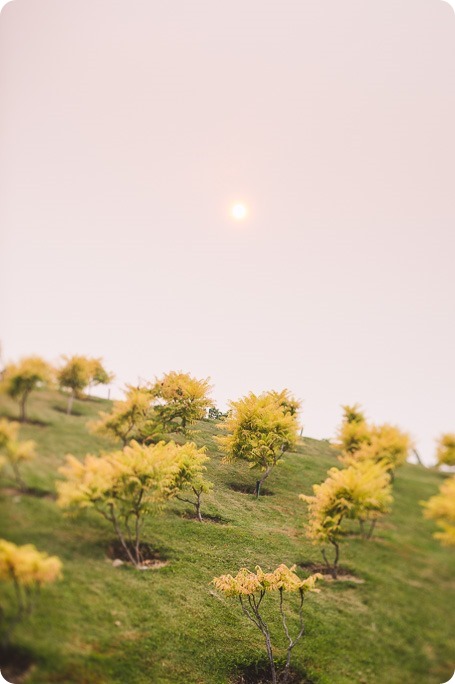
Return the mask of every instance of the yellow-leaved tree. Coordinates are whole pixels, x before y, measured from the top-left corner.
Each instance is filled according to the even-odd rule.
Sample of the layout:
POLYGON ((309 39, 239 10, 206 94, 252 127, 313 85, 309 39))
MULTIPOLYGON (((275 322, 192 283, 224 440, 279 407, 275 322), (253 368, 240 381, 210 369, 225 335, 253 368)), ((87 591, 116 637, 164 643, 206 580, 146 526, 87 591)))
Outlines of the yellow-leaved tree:
POLYGON ((348 465, 360 462, 370 462, 383 464, 389 473, 393 482, 395 470, 406 462, 410 451, 413 446, 410 436, 395 426, 388 424, 376 425, 368 423, 358 405, 343 407, 344 413, 343 420, 333 444, 340 452, 339 459, 343 464, 348 465))
POLYGON ((178 500, 188 503, 195 507, 196 511, 196 516, 199 522, 203 522, 201 510, 202 500, 202 495, 210 492, 213 488, 213 483, 207 480, 203 475, 207 469, 205 463, 211 459, 205 454, 205 447, 196 452, 192 447, 191 449, 181 451, 181 457, 178 471, 174 481, 174 485, 175 495, 178 500))
POLYGON ((440 487, 439 493, 430 498, 427 502, 421 502, 425 509, 424 516, 429 519, 435 520, 438 526, 443 531, 435 532, 434 537, 440 540, 444 546, 455 546, 455 475, 445 481, 440 487))
POLYGON ((4 466, 9 466, 14 476, 17 485, 23 490, 27 489, 25 482, 23 481, 20 469, 23 463, 34 459, 36 455, 35 451, 36 443, 32 440, 21 441, 18 439, 19 423, 15 422, 11 422, 5 419, 0 419, 0 471, 4 466))
POLYGON ((445 433, 439 438, 437 442, 437 446, 436 457, 438 466, 444 465, 451 466, 455 466, 455 433, 445 433))
POLYGON ((164 375, 161 379, 157 379, 151 388, 151 392, 155 400, 155 407, 159 420, 168 432, 186 432, 187 426, 205 417, 207 410, 214 405, 209 395, 211 391, 210 379, 197 379, 186 373, 172 371, 164 375))
POLYGON ((342 525, 343 519, 354 519, 359 520, 364 538, 370 538, 377 520, 389 511, 392 501, 390 477, 381 463, 362 462, 350 466, 344 469, 332 468, 328 471, 328 478, 321 484, 313 485, 313 496, 300 494, 299 498, 308 503, 309 513, 309 520, 306 530, 307 537, 314 543, 322 546, 322 554, 326 565, 333 578, 337 578, 339 564, 340 546, 343 536, 342 525), (324 547, 328 544, 334 546, 334 559, 330 564, 324 547), (365 523, 370 523, 370 530, 365 530, 365 523))
POLYGON ((89 386, 104 384, 109 384, 112 380, 114 376, 106 371, 102 364, 102 359, 98 358, 93 358, 80 355, 75 355, 71 357, 63 356, 63 365, 57 370, 57 378, 60 388, 69 390, 67 410, 67 414, 71 415, 74 398, 81 395, 89 386))
POLYGON ((67 455, 67 464, 58 470, 66 479, 57 483, 58 506, 72 510, 92 508, 105 518, 113 527, 127 557, 135 567, 140 567, 144 561, 141 546, 142 530, 145 519, 157 514, 168 500, 177 494, 181 487, 190 480, 192 474, 197 474, 197 468, 191 469, 188 464, 192 459, 199 464, 205 460, 205 448, 199 449, 192 442, 179 446, 172 442, 167 443, 161 442, 152 446, 142 445, 134 440, 122 450, 98 456, 88 454, 83 463, 71 455, 67 455))
POLYGON ((14 629, 16 625, 30 615, 43 586, 53 582, 60 578, 62 565, 58 558, 39 551, 32 545, 18 546, 0 538, 0 583, 13 585, 13 590, 0 607, 0 635, 3 648, 7 646, 11 638, 14 629))
POLYGON ((217 590, 221 592, 227 597, 234 597, 238 598, 243 613, 264 636, 265 644, 271 672, 271 681, 276 684, 279 680, 281 684, 286 684, 290 675, 290 663, 292 650, 304 634, 303 609, 304 598, 307 593, 320 591, 316 586, 316 581, 322 577, 319 572, 303 580, 295 573, 296 565, 289 568, 284 564, 280 564, 273 572, 265 572, 257 565, 254 572, 242 567, 235 576, 229 574, 215 577, 212 581, 217 590), (264 618, 262 602, 265 596, 276 591, 279 595, 279 610, 283 629, 287 642, 286 657, 283 670, 278 674, 273 649, 270 630, 264 618), (284 595, 295 593, 299 596, 298 608, 299 624, 296 635, 292 637, 287 622, 284 604, 284 595))
POLYGON ((250 468, 258 468, 262 474, 256 481, 255 495, 259 497, 262 484, 282 458, 285 452, 290 450, 296 444, 298 427, 297 412, 298 402, 291 397, 286 390, 280 393, 273 391, 256 395, 252 392, 237 401, 231 401, 229 405, 230 409, 227 419, 218 426, 227 434, 215 438, 225 454, 224 462, 246 461, 250 468))
POLYGON ((44 360, 40 357, 36 356, 23 358, 16 364, 8 364, 4 370, 1 385, 1 389, 14 399, 18 401, 20 408, 20 421, 25 422, 27 418, 26 413, 26 407, 29 396, 36 389, 51 383, 53 379, 54 372, 51 366, 44 360))
POLYGON ((115 401, 111 413, 99 412, 100 420, 88 422, 88 429, 96 434, 107 437, 114 441, 120 440, 125 446, 129 440, 158 442, 162 440, 164 431, 154 408, 154 399, 150 391, 143 387, 127 386, 124 400, 115 401))

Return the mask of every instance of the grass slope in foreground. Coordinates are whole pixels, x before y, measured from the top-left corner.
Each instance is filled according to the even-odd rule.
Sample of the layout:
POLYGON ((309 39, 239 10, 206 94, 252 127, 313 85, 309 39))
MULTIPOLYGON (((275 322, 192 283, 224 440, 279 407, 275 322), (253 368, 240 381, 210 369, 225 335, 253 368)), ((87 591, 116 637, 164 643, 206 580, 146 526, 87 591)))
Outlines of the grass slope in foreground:
MULTIPOLYGON (((296 452, 287 455, 265 483, 271 493, 258 500, 231 487, 253 484, 255 475, 246 468, 222 464, 213 437, 217 431, 214 422, 199 422, 196 442, 207 445, 211 459, 207 475, 216 485, 205 501, 204 512, 223 520, 201 524, 190 517, 195 510, 175 500, 160 517, 150 521, 143 535, 169 563, 163 568, 141 572, 126 566, 114 568, 106 553, 114 536, 108 524, 92 512, 78 518, 64 518, 53 497, 58 468, 68 451, 79 457, 111 447, 107 442, 88 433, 85 423, 108 406, 108 402, 93 400, 75 402, 75 416, 65 416, 65 397, 55 392, 40 392, 31 397, 29 415, 33 423, 23 426, 19 437, 37 440, 38 458, 24 469, 24 479, 35 488, 35 495, 17 495, 2 479, 0 491, 0 537, 19 544, 33 543, 41 550, 58 555, 64 563, 64 580, 45 590, 30 621, 19 626, 13 640, 19 655, 34 663, 22 681, 31 684, 191 684, 226 684, 233 681, 233 672, 263 657, 264 649, 261 636, 241 613, 237 601, 219 598, 209 584, 214 576, 259 564, 267 571, 283 562, 289 565, 321 560, 319 551, 305 540, 303 529, 307 508, 297 499, 299 493, 311 493, 311 484, 322 481, 328 468, 339 464, 327 443, 303 438, 296 452)), ((367 543, 350 536, 343 545, 341 564, 362 581, 323 582, 321 593, 306 601, 306 635, 294 650, 293 663, 313 684, 439 684, 450 679, 455 666, 454 554, 432 538, 434 524, 423 519, 419 501, 435 494, 444 476, 417 466, 407 465, 396 473, 393 513, 378 525, 374 539, 367 543)), ((0 414, 16 418, 16 404, 2 396, 0 414)))

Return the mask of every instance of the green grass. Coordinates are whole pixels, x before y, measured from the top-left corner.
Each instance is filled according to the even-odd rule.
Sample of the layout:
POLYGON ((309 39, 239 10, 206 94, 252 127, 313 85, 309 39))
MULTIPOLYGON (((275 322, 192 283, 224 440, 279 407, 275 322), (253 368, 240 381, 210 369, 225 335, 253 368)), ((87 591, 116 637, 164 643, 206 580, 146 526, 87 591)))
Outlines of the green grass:
MULTIPOLYGON (((35 663, 25 680, 28 684, 153 684, 227 684, 236 668, 261 658, 264 652, 261 636, 244 618, 236 601, 218 597, 209 583, 214 576, 258 564, 268 570, 283 562, 289 564, 320 560, 320 551, 305 540, 303 529, 307 509, 296 495, 311 492, 311 484, 322 481, 328 468, 338 463, 327 442, 303 438, 296 452, 288 455, 264 484, 273 494, 256 501, 253 497, 233 490, 229 484, 253 484, 255 475, 245 467, 222 464, 214 439, 216 424, 206 421, 198 424, 197 442, 208 446, 211 458, 208 474, 216 489, 205 499, 205 513, 222 517, 224 524, 200 523, 188 517, 189 506, 174 500, 160 517, 150 520, 143 535, 169 562, 164 568, 140 572, 126 566, 114 569, 105 552, 114 535, 106 522, 92 512, 76 518, 64 517, 52 497, 16 495, 4 480, 0 493, 0 536, 18 544, 33 543, 40 549, 59 556, 64 564, 64 580, 44 590, 31 620, 18 628, 13 639, 17 647, 29 654, 35 663)), ((349 536, 343 544, 340 563, 365 582, 323 582, 321 594, 309 596, 305 607, 306 635, 293 652, 294 663, 316 684, 439 684, 449 679, 455 667, 454 552, 443 548, 431 537, 435 525, 423 519, 419 501, 433 495, 444 477, 438 472, 407 464, 398 472, 394 486, 394 512, 378 524, 375 538, 368 542, 349 536)), ((54 493, 57 470, 68 451, 80 457, 109 448, 109 443, 87 433, 86 422, 109 405, 105 400, 75 401, 76 416, 65 416, 65 397, 55 392, 39 392, 31 396, 29 414, 34 423, 21 427, 21 437, 36 439, 39 456, 23 472, 27 483, 43 492, 54 493)), ((2 397, 0 413, 12 417, 18 414, 15 403, 2 397)), ((271 625, 279 627, 271 600, 273 611, 267 613, 271 625)))

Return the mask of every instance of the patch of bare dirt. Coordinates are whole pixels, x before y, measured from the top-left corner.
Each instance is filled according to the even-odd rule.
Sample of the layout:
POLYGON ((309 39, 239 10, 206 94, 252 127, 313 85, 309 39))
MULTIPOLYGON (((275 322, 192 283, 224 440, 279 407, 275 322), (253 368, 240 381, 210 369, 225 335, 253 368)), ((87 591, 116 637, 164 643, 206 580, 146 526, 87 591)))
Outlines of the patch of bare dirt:
MULTIPOLYGON (((139 547, 142 561, 138 569, 143 570, 158 569, 164 567, 169 564, 169 560, 162 554, 151 547, 151 545, 142 542, 139 547)), ((112 561, 113 567, 120 567, 124 565, 131 565, 130 559, 124 547, 117 539, 111 542, 108 548, 108 556, 112 561)))
MULTIPOLYGON (((239 669, 230 680, 231 684, 270 684, 271 680, 270 664, 263 662, 250 664, 239 669)), ((314 684, 303 672, 291 668, 286 684, 314 684)), ((278 683, 281 684, 283 681, 283 676, 278 665, 278 683)))

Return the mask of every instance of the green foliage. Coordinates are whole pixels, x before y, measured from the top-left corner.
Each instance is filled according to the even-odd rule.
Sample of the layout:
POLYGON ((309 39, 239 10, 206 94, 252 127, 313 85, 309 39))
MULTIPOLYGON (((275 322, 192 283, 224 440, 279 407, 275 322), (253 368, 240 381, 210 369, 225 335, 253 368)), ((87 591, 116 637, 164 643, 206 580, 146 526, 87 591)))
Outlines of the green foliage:
POLYGON ((378 519, 390 510, 392 500, 390 478, 381 463, 359 462, 344 469, 332 468, 328 471, 328 477, 321 485, 313 484, 313 496, 303 495, 299 497, 309 505, 309 522, 306 528, 306 535, 312 542, 323 546, 329 543, 334 546, 335 554, 334 562, 330 564, 323 549, 323 557, 334 578, 336 578, 339 558, 339 545, 342 539, 342 523, 344 519, 355 519, 359 521, 363 532, 365 522, 371 521, 372 526, 365 536, 370 537, 378 519))
POLYGON ((455 475, 445 481, 441 486, 439 494, 432 497, 426 502, 420 502, 425 507, 424 514, 426 518, 435 520, 437 525, 443 530, 434 534, 435 538, 439 539, 444 546, 455 546, 455 475))
POLYGON ((236 576, 226 575, 215 577, 212 581, 215 587, 227 597, 237 597, 243 612, 246 616, 264 636, 267 654, 271 671, 271 680, 274 684, 278 683, 277 668, 274 657, 270 631, 263 615, 261 604, 266 594, 277 591, 280 597, 279 608, 283 630, 288 643, 286 654, 286 662, 279 679, 282 684, 286 684, 289 678, 291 654, 294 647, 304 634, 303 605, 305 593, 321 591, 315 587, 316 581, 323 576, 317 573, 302 581, 295 572, 296 566, 289 568, 283 563, 275 571, 268 573, 263 572, 260 566, 256 566, 256 572, 252 572, 246 568, 241 568, 236 576), (288 594, 298 592, 300 600, 298 608, 299 618, 299 627, 296 635, 291 637, 284 608, 284 593, 288 594))
POLYGON ((173 371, 166 374, 162 378, 157 380, 151 388, 151 392, 156 401, 155 407, 159 420, 164 426, 166 430, 185 433, 187 426, 205 417, 207 409, 213 406, 213 402, 209 395, 212 388, 209 378, 199 380, 186 373, 173 371))
POLYGON ((142 445, 134 440, 121 451, 105 454, 99 457, 88 454, 82 463, 72 455, 67 455, 67 464, 59 469, 65 480, 57 483, 58 505, 63 508, 72 509, 83 509, 92 508, 111 523, 129 559, 138 568, 143 562, 141 547, 141 532, 145 518, 157 514, 163 504, 200 473, 204 455, 203 450, 199 451, 194 444, 188 443, 183 446, 179 446, 172 442, 167 444, 161 442, 153 446, 142 445))
POLYGON ((213 406, 208 409, 208 418, 212 420, 221 420, 227 417, 228 414, 223 412, 214 406, 213 406))
POLYGON ((296 414, 283 399, 284 394, 272 391, 257 395, 251 393, 239 400, 230 402, 230 410, 228 418, 219 427, 226 434, 216 439, 225 455, 225 462, 244 460, 248 462, 250 468, 257 468, 264 473, 256 485, 256 495, 259 496, 261 486, 272 470, 282 458, 284 453, 292 448, 296 444, 298 425, 296 414))
POLYGON ((59 559, 38 551, 33 545, 18 546, 0 538, 0 584, 12 584, 15 590, 11 602, 14 606, 8 610, 5 603, 0 604, 0 641, 4 647, 8 644, 15 626, 30 615, 41 589, 45 585, 53 582, 60 578, 62 565, 59 559))
POLYGON ((1 386, 2 390, 6 392, 9 396, 18 401, 20 406, 20 418, 21 422, 25 422, 26 418, 26 405, 30 393, 38 388, 51 383, 53 378, 53 370, 51 366, 39 356, 31 356, 22 359, 16 364, 11 364, 7 365, 4 371, 1 386))
POLYGON ((439 466, 442 465, 455 466, 455 433, 444 433, 439 439, 437 445, 436 459, 439 466))

